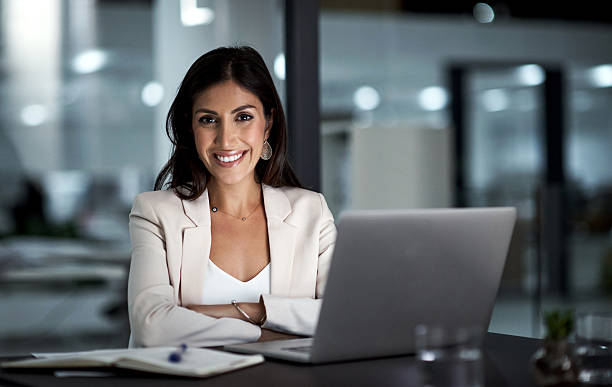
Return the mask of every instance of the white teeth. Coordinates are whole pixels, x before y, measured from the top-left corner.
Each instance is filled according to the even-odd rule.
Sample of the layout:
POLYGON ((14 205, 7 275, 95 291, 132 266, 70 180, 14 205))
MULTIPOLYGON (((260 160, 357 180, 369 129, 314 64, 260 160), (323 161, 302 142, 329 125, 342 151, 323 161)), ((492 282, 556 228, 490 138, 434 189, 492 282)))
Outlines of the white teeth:
POLYGON ((223 162, 232 162, 237 160, 242 157, 243 153, 239 153, 241 154, 238 154, 230 156, 223 156, 215 155, 217 159, 223 162))

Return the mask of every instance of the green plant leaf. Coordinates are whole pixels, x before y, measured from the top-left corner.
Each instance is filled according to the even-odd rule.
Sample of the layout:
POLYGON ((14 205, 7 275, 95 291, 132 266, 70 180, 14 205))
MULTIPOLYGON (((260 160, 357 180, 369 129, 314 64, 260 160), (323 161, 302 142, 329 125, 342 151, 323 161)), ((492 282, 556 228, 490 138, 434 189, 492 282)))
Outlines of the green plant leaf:
POLYGON ((559 340, 567 338, 572 333, 574 326, 574 316, 572 310, 565 310, 555 309, 544 313, 544 321, 546 329, 546 339, 555 340, 559 340))

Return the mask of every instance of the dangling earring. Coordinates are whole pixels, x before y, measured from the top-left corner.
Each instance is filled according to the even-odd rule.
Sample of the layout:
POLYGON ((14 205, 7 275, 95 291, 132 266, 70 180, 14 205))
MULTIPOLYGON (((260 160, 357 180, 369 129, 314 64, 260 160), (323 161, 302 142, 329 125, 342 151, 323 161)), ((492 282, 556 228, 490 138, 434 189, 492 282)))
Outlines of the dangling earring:
POLYGON ((260 156, 262 160, 268 160, 272 157, 272 153, 273 151, 271 145, 265 140, 263 144, 263 148, 262 151, 261 156, 260 156))

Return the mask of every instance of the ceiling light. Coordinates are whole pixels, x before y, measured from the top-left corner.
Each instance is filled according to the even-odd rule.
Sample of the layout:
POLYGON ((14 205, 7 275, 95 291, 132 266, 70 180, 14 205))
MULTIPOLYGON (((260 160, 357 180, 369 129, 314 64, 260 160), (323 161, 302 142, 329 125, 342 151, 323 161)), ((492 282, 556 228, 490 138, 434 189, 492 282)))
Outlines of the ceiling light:
POLYGON ((372 87, 368 86, 363 86, 358 88, 355 92, 353 96, 353 101, 358 108, 362 110, 372 110, 379 106, 380 100, 380 96, 377 90, 372 87))
POLYGON ((448 97, 446 92, 443 88, 436 86, 424 88, 419 94, 418 97, 418 101, 421 108, 428 111, 437 111, 442 109, 446 106, 448 101, 448 97))
POLYGON ((286 74, 286 69, 285 58, 284 53, 279 53, 276 57, 274 61, 273 67, 274 69, 274 73, 278 79, 283 80, 285 80, 286 74))
POLYGON ((612 87, 612 65, 608 64, 604 65, 600 65, 595 67, 590 70, 590 77, 592 84, 596 87, 612 87))
POLYGON ((181 23, 185 26, 192 26, 209 24, 215 19, 215 14, 213 10, 207 7, 197 7, 197 0, 180 0, 180 11, 181 23))
POLYGON ((38 126, 45 122, 47 119, 48 114, 47 109, 44 105, 37 104, 33 104, 24 107, 21 112, 21 119, 24 124, 28 126, 38 126))
POLYGON ((473 15, 476 20, 480 23, 490 23, 494 21, 495 15, 493 8, 489 5, 485 3, 477 3, 473 8, 473 15))
POLYGON ((536 86, 542 84, 546 78, 545 73, 542 67, 538 65, 533 64, 529 64, 518 67, 517 73, 519 80, 522 84, 529 86, 536 86))
POLYGON ((144 104, 152 107, 158 105, 162 101, 164 93, 163 87, 160 83, 152 81, 146 84, 143 88, 141 92, 141 99, 144 104))
POLYGON ((73 59, 72 63, 72 67, 75 72, 81 74, 86 74, 95 72, 100 70, 106 65, 108 57, 105 51, 97 49, 91 49, 83 52, 79 54, 73 59))

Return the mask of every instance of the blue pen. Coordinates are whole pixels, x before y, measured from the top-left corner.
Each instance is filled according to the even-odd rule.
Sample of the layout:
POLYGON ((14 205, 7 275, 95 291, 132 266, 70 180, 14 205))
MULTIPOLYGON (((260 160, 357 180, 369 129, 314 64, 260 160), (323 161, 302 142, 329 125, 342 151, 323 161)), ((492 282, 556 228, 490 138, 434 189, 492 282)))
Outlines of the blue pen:
POLYGON ((168 357, 168 361, 175 363, 179 363, 182 359, 182 355, 186 352, 187 348, 187 344, 181 344, 176 350, 170 353, 168 357))

